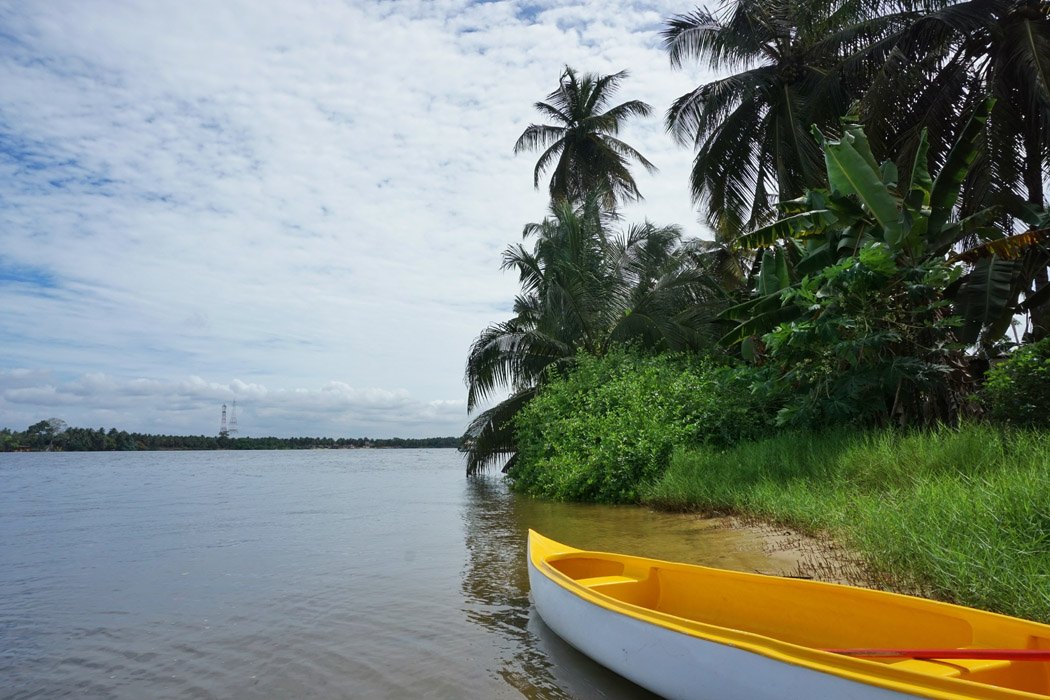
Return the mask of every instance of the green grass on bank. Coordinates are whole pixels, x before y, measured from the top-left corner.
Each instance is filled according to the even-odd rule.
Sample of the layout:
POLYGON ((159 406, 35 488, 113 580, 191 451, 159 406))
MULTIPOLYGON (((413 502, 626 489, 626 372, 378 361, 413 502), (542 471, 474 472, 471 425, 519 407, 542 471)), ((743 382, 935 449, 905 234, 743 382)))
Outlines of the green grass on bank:
POLYGON ((1050 432, 1005 431, 980 424, 960 429, 904 434, 890 431, 783 436, 738 445, 730 449, 700 449, 677 452, 663 478, 649 488, 645 499, 655 506, 743 512, 812 531, 825 530, 860 553, 875 570, 929 595, 962 604, 1050 623, 1050 432))

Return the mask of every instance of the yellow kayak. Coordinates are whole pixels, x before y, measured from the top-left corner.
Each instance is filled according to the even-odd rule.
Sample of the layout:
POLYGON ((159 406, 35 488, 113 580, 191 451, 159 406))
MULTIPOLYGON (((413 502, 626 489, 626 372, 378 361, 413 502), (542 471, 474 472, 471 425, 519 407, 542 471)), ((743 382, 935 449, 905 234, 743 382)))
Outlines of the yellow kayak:
POLYGON ((996 614, 908 596, 820 582, 743 573, 616 554, 578 550, 530 531, 528 549, 530 587, 537 612, 552 630, 587 656, 656 694, 675 700, 781 700, 785 699, 886 700, 906 698, 1005 699, 1050 698, 1050 626, 996 614))

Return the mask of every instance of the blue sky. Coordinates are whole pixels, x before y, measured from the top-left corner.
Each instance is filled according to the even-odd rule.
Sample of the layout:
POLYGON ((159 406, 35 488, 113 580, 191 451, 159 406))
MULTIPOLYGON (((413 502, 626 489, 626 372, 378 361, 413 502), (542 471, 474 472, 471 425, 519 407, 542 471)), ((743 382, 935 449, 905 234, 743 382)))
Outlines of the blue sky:
MULTIPOLYGON (((546 196, 532 188, 533 155, 512 156, 512 145, 525 126, 538 118, 530 106, 554 88, 563 65, 603 73, 631 70, 618 98, 646 100, 660 116, 676 97, 709 78, 698 67, 673 72, 658 42, 663 19, 695 7, 675 2, 464 1, 286 2, 110 0, 0 2, 0 308, 0 427, 22 428, 53 415, 79 426, 171 433, 217 433, 221 403, 236 400, 242 435, 410 436, 460 435, 466 423, 463 365, 470 343, 486 325, 507 318, 516 287, 513 274, 500 272, 500 252, 546 212, 546 196)), ((681 224, 689 235, 704 235, 688 198, 687 175, 692 153, 673 144, 656 115, 621 134, 661 169, 656 175, 636 173, 646 201, 625 210, 626 220, 681 224)))

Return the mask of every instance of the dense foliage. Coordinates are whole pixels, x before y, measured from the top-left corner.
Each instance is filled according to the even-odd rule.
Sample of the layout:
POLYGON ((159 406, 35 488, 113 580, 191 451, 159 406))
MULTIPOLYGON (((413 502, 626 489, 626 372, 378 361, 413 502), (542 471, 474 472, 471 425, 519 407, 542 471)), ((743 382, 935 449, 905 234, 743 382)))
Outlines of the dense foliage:
MULTIPOLYGON (((670 135, 696 149, 691 188, 716 241, 684 241, 651 228, 632 246, 609 246, 616 201, 638 194, 624 161, 638 154, 610 139, 625 118, 648 114, 649 106, 633 102, 602 112, 623 75, 601 76, 566 70, 558 87, 538 108, 555 126, 530 125, 515 150, 545 147, 533 177, 553 165, 551 218, 525 228, 536 248, 513 247, 504 256, 505 267, 519 270, 522 287, 513 318, 484 330, 467 361, 468 409, 473 411, 496 390, 508 390, 509 398, 474 418, 468 473, 515 454, 514 416, 555 389, 548 378, 570 379, 581 353, 601 357, 628 342, 652 351, 713 349, 708 339, 717 328, 724 355, 742 360, 747 368, 725 373, 704 391, 728 391, 731 386, 780 406, 778 425, 805 429, 840 424, 859 426, 954 425, 976 412, 977 366, 997 352, 1015 317, 1026 317, 1025 343, 1050 333, 1050 215, 1045 206, 1050 157, 1050 17, 1045 0, 933 0, 925 2, 722 0, 715 6, 668 18, 663 36, 672 67, 696 59, 724 75, 682 96, 666 113, 670 135), (585 155, 593 145, 620 159, 585 155)), ((552 489, 560 497, 619 499, 615 488, 595 490, 591 486, 552 489)), ((637 464, 629 470, 643 479, 653 471, 637 464)))
POLYGON ((7 428, 0 429, 0 451, 128 451, 151 450, 211 450, 222 449, 245 450, 372 448, 459 448, 462 438, 455 437, 374 439, 370 438, 344 438, 300 437, 296 438, 156 435, 125 431, 69 427, 56 418, 34 424, 24 431, 13 431, 7 428))
POLYGON ((1050 429, 1050 337, 1036 343, 1016 349, 1009 358, 994 365, 987 373, 982 395, 991 417, 998 422, 1013 426, 1035 426, 1050 429))
POLYGON ((602 191, 607 207, 615 208, 617 201, 641 199, 641 195, 628 167, 628 160, 635 160, 652 173, 656 168, 636 149, 615 137, 628 118, 650 115, 652 108, 647 103, 633 100, 605 109, 620 84, 628 75, 627 71, 605 76, 588 73, 579 75, 570 67, 566 67, 559 81, 559 87, 547 96, 548 101, 535 103, 535 109, 556 124, 530 124, 520 136, 514 147, 515 154, 527 150, 543 150, 534 172, 534 185, 538 188, 542 172, 554 165, 549 191, 552 200, 579 200, 596 190, 602 191))
POLYGON ((621 348, 601 357, 583 355, 568 375, 555 377, 514 419, 519 448, 518 459, 509 472, 516 490, 553 499, 620 503, 637 501, 642 485, 659 478, 676 446, 702 444, 725 445, 762 435, 771 423, 772 411, 755 399, 731 370, 689 354, 647 354, 621 348))
POLYGON ((884 425, 926 415, 941 419, 950 413, 940 390, 949 383, 955 352, 947 341, 957 321, 945 315, 940 293, 951 280, 952 271, 939 263, 899 267, 885 246, 873 243, 859 250, 857 257, 829 267, 784 293, 784 304, 799 309, 799 318, 778 325, 763 337, 768 365, 778 370, 767 386, 786 401, 778 417, 780 424, 806 428, 820 428, 837 424, 884 425))
POLYGON ((824 150, 830 188, 807 191, 805 197, 782 204, 782 218, 735 241, 738 246, 763 248, 757 287, 751 298, 723 313, 739 323, 723 341, 742 342, 745 355, 780 369, 776 388, 791 395, 781 416, 782 422, 802 427, 846 423, 869 425, 954 423, 968 410, 965 398, 974 388, 962 351, 966 344, 990 345, 1017 311, 1018 278, 1026 251, 1041 248, 1046 231, 1007 236, 991 224, 997 212, 988 207, 959 222, 950 216, 961 195, 961 188, 977 152, 976 144, 992 105, 986 100, 971 118, 937 175, 930 173, 925 136, 906 176, 901 176, 892 160, 877 164, 863 128, 847 123, 842 139, 830 140, 816 132, 824 150), (959 253, 952 253, 967 242, 978 244, 959 253))
POLYGON ((601 192, 591 192, 583 201, 554 200, 548 219, 525 227, 522 237, 534 240, 531 251, 521 244, 509 247, 504 254, 504 268, 517 271, 523 292, 515 299, 513 318, 488 326, 474 342, 467 360, 468 410, 472 411, 500 389, 509 389, 510 397, 477 415, 466 430, 470 445, 467 468, 470 474, 516 451, 511 419, 537 394, 549 375, 548 369, 568 370, 580 352, 601 355, 627 342, 658 350, 692 350, 712 344, 714 336, 711 323, 725 297, 694 258, 691 244, 684 242, 678 227, 660 227, 647 223, 616 231, 613 219, 602 203, 601 192))

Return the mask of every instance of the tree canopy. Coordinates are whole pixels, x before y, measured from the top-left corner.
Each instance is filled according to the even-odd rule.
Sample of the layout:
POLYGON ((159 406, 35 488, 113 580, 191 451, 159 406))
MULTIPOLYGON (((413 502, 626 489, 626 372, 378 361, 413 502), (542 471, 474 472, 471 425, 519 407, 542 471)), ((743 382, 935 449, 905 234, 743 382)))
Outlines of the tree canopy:
POLYGON ((486 327, 472 345, 466 364, 465 380, 468 387, 468 411, 472 411, 499 390, 508 390, 511 396, 476 416, 468 428, 468 473, 515 452, 512 419, 534 396, 552 371, 564 371, 574 363, 578 351, 600 356, 615 344, 634 343, 650 349, 694 349, 711 343, 716 338, 711 323, 723 297, 714 283, 693 258, 691 245, 683 242, 678 227, 660 227, 647 222, 614 234, 611 228, 615 221, 603 207, 604 193, 596 190, 577 203, 566 200, 552 200, 549 216, 541 222, 525 225, 522 238, 534 240, 531 251, 524 244, 511 245, 504 253, 503 269, 517 270, 522 291, 514 301, 514 317, 486 327))
POLYGON ((534 170, 534 186, 538 188, 542 173, 554 165, 549 188, 551 199, 579 200, 592 191, 602 191, 606 207, 613 208, 619 201, 641 199, 641 194, 628 166, 630 161, 636 161, 651 173, 656 167, 633 147, 617 138, 620 129, 629 118, 651 114, 651 106, 641 101, 633 100, 605 109, 622 82, 629 74, 625 70, 608 76, 589 73, 579 75, 568 65, 559 79, 559 87, 547 96, 547 102, 536 102, 535 108, 555 124, 530 124, 515 143, 514 152, 543 150, 534 170))

